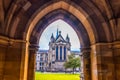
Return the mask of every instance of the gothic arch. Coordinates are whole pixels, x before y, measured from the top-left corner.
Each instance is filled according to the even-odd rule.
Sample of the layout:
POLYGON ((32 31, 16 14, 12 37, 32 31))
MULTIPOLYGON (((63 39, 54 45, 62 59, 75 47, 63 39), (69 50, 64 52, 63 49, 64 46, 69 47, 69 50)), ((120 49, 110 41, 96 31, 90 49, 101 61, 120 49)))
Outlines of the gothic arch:
MULTIPOLYGON (((6 29, 5 33, 7 36, 7 33, 10 37, 15 38, 24 39, 24 40, 29 42, 32 31, 36 25, 41 19, 42 18, 49 13, 58 9, 62 9, 70 13, 76 17, 83 25, 86 30, 90 40, 90 44, 93 44, 99 42, 111 42, 112 40, 113 33, 111 33, 112 31, 106 20, 98 9, 89 1, 83 1, 79 2, 79 5, 75 0, 75 2, 63 0, 58 1, 54 0, 56 1, 50 1, 48 2, 44 5, 38 9, 30 16, 32 16, 27 22, 27 19, 24 19, 25 15, 21 16, 23 17, 18 17, 21 15, 25 13, 29 12, 29 10, 26 10, 26 12, 22 11, 24 10, 17 11, 22 13, 17 14, 16 13, 14 17, 12 17, 13 15, 13 13, 10 17, 8 22, 6 25, 6 29), (21 31, 25 33, 18 34, 21 32, 21 31), (10 22, 9 21, 12 20, 13 20, 12 23, 10 22), (24 20, 26 22, 21 22, 24 20), (10 26, 9 23, 11 23, 12 24, 10 26), (21 27, 22 26, 23 26, 22 29, 21 27), (21 28, 21 30, 19 30, 20 28, 21 28), (20 37, 17 37, 18 36, 20 37), (105 39, 102 39, 103 38, 105 39)), ((15 8, 10 10, 11 12, 12 10, 14 14, 16 8, 14 4, 13 5, 11 8, 15 8)), ((20 5, 21 3, 24 7, 28 3, 27 1, 25 5, 25 2, 21 2, 20 5)), ((27 9, 30 8, 32 8, 28 6, 27 9)), ((17 4, 19 3, 17 2, 16 2, 17 4)), ((9 16, 10 12, 8 15, 9 16)))
POLYGON ((86 26, 87 31, 91 32, 89 33, 89 37, 91 34, 91 40, 89 41, 94 42, 95 42, 95 37, 89 23, 88 25, 86 24, 85 23, 85 19, 87 24, 88 22, 85 17, 81 12, 82 12, 86 13, 83 11, 80 12, 80 11, 71 5, 63 1, 59 1, 59 2, 54 3, 48 6, 42 10, 40 9, 35 13, 33 17, 35 17, 31 20, 30 21, 28 24, 29 27, 27 37, 26 35, 26 40, 29 40, 30 36, 31 33, 34 27, 38 22, 41 18, 50 12, 54 10, 62 8, 63 9, 75 15, 75 17, 76 15, 78 19, 82 22, 83 22, 83 25, 86 26), (76 11, 72 11, 72 9, 74 10, 76 11), (68 8, 69 6, 69 10, 68 8), (78 14, 80 15, 77 15, 78 14))
MULTIPOLYGON (((36 5, 35 3, 31 3, 28 1, 18 0, 20 1, 15 1, 12 3, 11 1, 11 7, 5 19, 5 25, 4 29, 1 30, 3 34, 4 35, 8 37, 1 37, 1 43, 6 45, 1 49, 5 50, 1 52, 3 57, 5 57, 5 62, 2 58, 2 60, 5 65, 3 64, 1 69, 2 75, 5 75, 3 74, 3 70, 4 68, 6 72, 5 76, 1 76, 7 80, 9 80, 9 76, 12 79, 18 80, 19 78, 25 80, 26 80, 29 75, 28 80, 34 79, 34 75, 32 74, 34 70, 34 66, 35 53, 37 47, 38 49, 38 42, 39 38, 42 33, 42 32, 47 25, 52 22, 57 19, 62 19, 74 27, 73 27, 77 33, 82 44, 83 49, 82 50, 84 54, 83 56, 86 58, 85 65, 84 65, 87 71, 90 72, 89 70, 91 65, 92 65, 92 69, 91 74, 92 72, 93 76, 92 80, 96 80, 101 77, 101 74, 103 70, 107 68, 109 72, 111 73, 107 75, 113 78, 110 79, 113 80, 114 77, 111 74, 116 73, 115 76, 119 76, 119 72, 114 72, 115 71, 116 71, 114 66, 116 66, 114 62, 112 61, 120 61, 118 60, 114 60, 113 57, 113 53, 118 53, 119 47, 119 42, 111 43, 109 43, 113 41, 113 35, 112 31, 115 26, 114 24, 112 28, 109 23, 103 15, 95 5, 93 5, 92 1, 88 0, 42 0, 43 4, 35 6, 36 5), (18 65, 15 69, 15 71, 9 70, 12 68, 6 67, 7 63, 11 64, 18 64, 18 65), (104 58, 107 62, 106 57, 110 59, 111 61, 104 63, 104 58), (67 14, 71 17, 69 19, 65 18, 65 14, 67 14), (47 22, 47 18, 50 22, 42 24, 40 24, 40 22, 42 23, 42 21, 47 22), (75 20, 80 21, 78 22, 74 24, 71 22, 75 20), (14 59, 13 60, 11 54, 15 56, 16 58, 14 59), (91 56, 91 60, 92 61, 96 63, 90 63, 90 56, 91 56), (13 72, 16 72, 19 71, 15 76, 13 72), (59 12, 60 10, 60 14, 58 14, 57 15, 57 11, 59 12), (91 46, 93 50, 89 50, 91 46), (62 17, 56 17, 60 15, 62 17), (86 33, 83 36, 82 33, 86 33), (103 57, 101 57, 101 54, 103 54, 103 57), (102 62, 105 64, 100 63, 98 62, 102 62), (10 54, 6 54, 10 52, 11 50, 10 54), (94 79, 94 74, 96 75, 94 79), (44 27, 39 27, 39 26, 43 26, 44 27), (10 72, 11 73, 13 74, 11 76, 10 72), (56 16, 52 14, 56 14, 56 16), (28 72, 27 68, 29 68, 28 72), (31 13, 28 15, 26 14, 31 13), (53 18, 55 19, 50 19, 53 18), (46 25, 43 24, 48 24, 46 25), (13 62, 15 61, 16 63, 13 62), (7 71, 8 68, 8 73, 7 71)), ((106 78, 103 74, 101 78, 106 78)), ((114 20, 114 16, 112 20, 113 22, 114 20)), ((119 55, 115 55, 118 57, 119 59, 119 55)), ((89 79, 90 76, 86 77, 89 79)), ((38 0, 32 0, 34 1, 32 2, 36 1, 38 0)), ((91 73, 87 73, 85 74, 89 74, 91 73)), ((115 34, 114 37, 116 37, 115 34)))
POLYGON ((74 16, 68 12, 62 9, 58 9, 58 10, 53 11, 50 13, 46 15, 44 16, 46 17, 44 17, 39 21, 34 29, 33 28, 32 34, 30 39, 30 43, 37 44, 39 43, 39 41, 41 34, 46 27, 53 22, 58 19, 61 19, 70 25, 71 25, 71 26, 76 32, 79 37, 79 40, 81 44, 81 48, 88 47, 90 46, 90 43, 88 35, 85 29, 80 21, 74 16))
MULTIPOLYGON (((69 16, 74 15, 71 17, 70 18, 68 23, 71 25, 72 24, 72 20, 74 21, 76 18, 79 21, 78 23, 79 25, 80 26, 72 25, 76 27, 74 28, 77 33, 80 40, 82 44, 83 49, 82 50, 83 54, 86 59, 84 61, 85 65, 84 66, 85 69, 83 70, 88 70, 88 72, 85 71, 86 76, 86 80, 89 79, 90 79, 91 75, 90 74, 91 73, 89 65, 90 66, 91 66, 90 59, 90 46, 93 44, 98 43, 111 42, 112 40, 112 33, 110 33, 110 29, 107 24, 105 20, 102 16, 100 12, 96 9, 95 6, 92 6, 91 3, 84 1, 78 6, 73 3, 70 4, 69 2, 65 1, 60 1, 56 2, 51 3, 53 4, 48 4, 46 8, 46 6, 42 6, 44 7, 38 9, 33 15, 31 19, 29 21, 27 25, 27 32, 24 38, 26 40, 31 42, 29 43, 36 46, 38 45, 38 41, 42 32, 45 28, 46 26, 52 22, 57 19, 62 19, 67 22, 64 16, 66 14, 63 14, 65 10, 69 16), (56 11, 63 10, 61 14, 59 15, 63 15, 61 17, 63 16, 63 18, 57 17, 58 16, 52 15, 58 12, 56 11), (94 8, 90 9, 89 7, 94 7, 94 8), (78 26, 79 30, 77 32, 77 28, 78 26), (80 35, 83 33, 85 33, 85 35, 80 35), (88 66, 88 68, 85 68, 85 66, 88 66), (53 16, 52 19, 49 17, 53 16), (86 8, 88 9, 85 9, 86 8), (48 20, 50 21, 47 21, 48 20), (47 22, 49 23, 46 23, 47 22), (44 25, 45 24, 47 25, 44 25)), ((94 73, 92 72, 93 73, 92 75, 94 75, 94 73)), ((92 66, 94 66, 93 64, 92 66)))
MULTIPOLYGON (((26 41, 30 41, 30 45, 31 44, 34 46, 38 46, 38 41, 42 32, 48 24, 52 22, 56 19, 61 19, 57 17, 58 15, 56 16, 52 14, 58 13, 56 12, 60 10, 66 11, 69 15, 69 16, 73 15, 73 17, 79 21, 79 31, 75 30, 76 32, 80 32, 78 33, 77 33, 80 40, 81 40, 82 46, 82 51, 85 58, 84 61, 85 75, 86 80, 91 78, 91 73, 90 68, 89 66, 93 66, 94 68, 94 64, 91 65, 90 60, 90 52, 93 52, 90 49, 91 45, 97 43, 111 42, 112 40, 112 33, 110 33, 110 29, 107 24, 105 20, 102 16, 100 12, 96 9, 95 6, 92 6, 91 3, 84 1, 78 6, 73 3, 70 3, 66 1, 60 1, 56 2, 51 3, 53 4, 48 4, 46 8, 46 5, 41 8, 38 9, 33 15, 29 21, 26 27, 27 27, 27 30, 24 32, 27 32, 24 38, 26 41), (81 35, 79 35, 83 33, 85 33, 86 37, 81 35), (89 7, 94 7, 94 8, 90 9, 89 7), (49 17, 53 16, 51 20, 49 17), (47 21, 47 19, 49 20, 49 21, 47 21), (44 24, 39 24, 42 23, 44 24), (88 67, 86 68, 87 65, 88 67), (88 72, 85 71, 87 70, 88 72), (81 32, 80 30, 81 28, 81 32), (85 9, 86 8, 88 9, 85 9), (44 25, 45 24, 47 25, 44 25)), ((74 21, 74 19, 70 17, 70 18, 68 23, 71 24, 72 22, 72 20, 74 21), (71 21, 70 19, 72 19, 71 21)), ((66 14, 61 13, 62 17, 63 16, 63 20, 66 20, 64 16, 66 14)), ((75 28, 73 29, 77 29, 77 28, 74 24, 75 28)), ((92 72, 93 73, 92 75, 94 75, 94 73, 92 72)))
MULTIPOLYGON (((32 31, 36 25, 42 18, 43 17, 47 15, 49 13, 58 9, 63 9, 67 11, 73 15, 80 21, 81 21, 81 22, 86 30, 90 40, 90 43, 93 44, 99 42, 108 42, 106 41, 110 42, 111 40, 110 33, 109 35, 110 31, 107 26, 106 28, 107 25, 105 21, 102 17, 102 16, 98 10, 94 10, 94 12, 88 9, 88 11, 83 10, 83 7, 77 6, 76 7, 74 3, 72 4, 70 4, 64 1, 59 1, 57 2, 56 2, 42 9, 41 8, 35 12, 35 13, 29 21, 27 27, 28 25, 28 29, 26 38, 27 42, 30 38, 32 31), (104 40, 100 38, 104 37, 104 40), (100 35, 103 34, 102 36, 100 35), (102 34, 101 32, 102 30, 102 34), (77 7, 79 8, 76 8, 77 7)), ((87 2, 84 2, 80 4, 86 4, 86 6, 86 7, 90 7, 88 6, 87 5, 89 5, 85 3, 87 2)))

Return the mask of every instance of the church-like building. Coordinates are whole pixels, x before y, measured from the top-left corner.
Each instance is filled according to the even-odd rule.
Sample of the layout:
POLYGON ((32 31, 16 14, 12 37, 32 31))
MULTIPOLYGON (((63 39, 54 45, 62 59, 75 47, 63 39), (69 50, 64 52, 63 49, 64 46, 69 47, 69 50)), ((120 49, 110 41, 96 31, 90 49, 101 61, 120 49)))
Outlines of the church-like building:
POLYGON ((70 55, 71 47, 70 39, 68 35, 67 34, 66 39, 63 38, 61 34, 61 33, 62 32, 57 30, 57 34, 55 38, 52 33, 51 39, 49 43, 49 48, 48 57, 48 61, 50 70, 55 71, 64 71, 65 70, 63 65, 66 60, 67 60, 67 56, 70 55))
POLYGON ((78 38, 80 42, 81 56, 80 56, 82 60, 80 61, 84 64, 81 64, 82 68, 82 73, 84 74, 80 74, 80 80, 120 80, 120 0, 0 0, 0 80, 35 80, 35 57, 39 49, 39 41, 42 34, 45 29, 51 24, 55 21, 60 19, 64 21, 70 25, 74 29, 78 36, 78 38))
MULTIPOLYGON (((69 60, 68 59, 68 55, 73 54, 78 57, 79 55, 79 51, 71 51, 71 46, 70 39, 67 33, 66 38, 65 40, 61 34, 61 31, 57 31, 59 30, 57 29, 56 37, 52 34, 50 39, 49 46, 49 50, 40 50, 37 52, 36 59, 36 71, 45 71, 60 72, 64 72, 65 70, 64 65, 65 61, 69 60)), ((67 69, 66 71, 71 71, 71 69, 67 69)))

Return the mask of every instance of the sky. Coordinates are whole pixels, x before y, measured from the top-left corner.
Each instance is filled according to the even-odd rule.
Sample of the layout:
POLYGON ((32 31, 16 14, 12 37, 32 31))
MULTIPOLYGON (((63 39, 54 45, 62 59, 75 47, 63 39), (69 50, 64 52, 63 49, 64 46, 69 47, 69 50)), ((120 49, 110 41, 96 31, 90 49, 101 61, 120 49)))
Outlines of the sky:
POLYGON ((49 48, 49 44, 52 33, 53 33, 54 37, 56 37, 57 29, 60 31, 61 31, 61 34, 65 40, 67 35, 67 33, 70 38, 71 46, 71 50, 78 51, 80 51, 80 43, 77 35, 73 28, 67 23, 62 20, 58 19, 60 20, 57 20, 47 26, 47 27, 43 32, 40 38, 39 45, 40 45, 40 49, 48 50, 49 48))

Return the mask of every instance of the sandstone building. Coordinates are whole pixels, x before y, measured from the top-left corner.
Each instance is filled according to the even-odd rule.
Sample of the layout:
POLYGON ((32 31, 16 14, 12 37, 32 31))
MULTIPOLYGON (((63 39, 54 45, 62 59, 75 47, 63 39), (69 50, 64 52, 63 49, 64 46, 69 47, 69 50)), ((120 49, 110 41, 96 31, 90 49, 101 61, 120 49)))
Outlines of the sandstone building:
POLYGON ((0 80, 34 80, 35 68, 35 54, 36 54, 39 47, 38 45, 40 37, 42 33, 47 26, 48 25, 56 20, 60 19, 66 22, 72 26, 72 27, 76 32, 80 41, 82 56, 81 54, 83 65, 83 76, 81 76, 82 79, 87 80, 119 80, 120 78, 120 0, 0 0, 0 80))

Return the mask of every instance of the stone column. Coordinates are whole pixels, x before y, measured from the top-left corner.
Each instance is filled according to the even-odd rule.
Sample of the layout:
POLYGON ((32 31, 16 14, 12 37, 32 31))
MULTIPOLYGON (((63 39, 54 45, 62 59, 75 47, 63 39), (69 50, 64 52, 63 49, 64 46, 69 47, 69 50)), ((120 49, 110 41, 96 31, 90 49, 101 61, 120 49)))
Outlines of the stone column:
POLYGON ((25 68, 26 68, 25 62, 26 54, 25 55, 26 51, 25 53, 26 49, 26 43, 27 45, 26 41, 20 40, 16 40, 3 37, 1 38, 0 36, 0 80, 24 80, 26 79, 26 75, 25 71, 26 72, 25 68))
POLYGON ((92 51, 91 52, 91 68, 92 80, 117 80, 115 77, 116 73, 115 75, 115 66, 114 62, 113 53, 112 43, 98 43, 91 46, 92 51))
POLYGON ((91 67, 90 54, 91 49, 89 48, 82 48, 81 51, 81 61, 82 59, 81 63, 82 61, 81 67, 82 65, 81 69, 82 68, 80 77, 81 79, 82 80, 91 80, 91 67))
POLYGON ((81 62, 80 69, 80 80, 84 80, 84 76, 83 67, 83 56, 81 52, 80 54, 80 64, 81 62))
POLYGON ((29 48, 29 53, 28 66, 28 79, 26 80, 35 80, 35 69, 36 71, 35 67, 36 63, 35 64, 36 60, 35 62, 36 58, 36 53, 38 49, 38 46, 36 45, 30 45, 29 48))
POLYGON ((54 55, 54 62, 56 59, 56 49, 55 47, 53 51, 54 55))
POLYGON ((114 73, 115 77, 114 80, 119 80, 120 78, 120 41, 116 41, 118 42, 113 42, 113 48, 112 46, 113 51, 113 55, 114 67, 114 73))
MULTIPOLYGON (((0 42, 0 80, 3 80, 4 77, 4 64, 5 64, 5 56, 8 48, 7 45, 3 45, 3 44, 1 44, 1 42, 0 42)), ((0 40, 1 41, 1 40, 0 40)))

